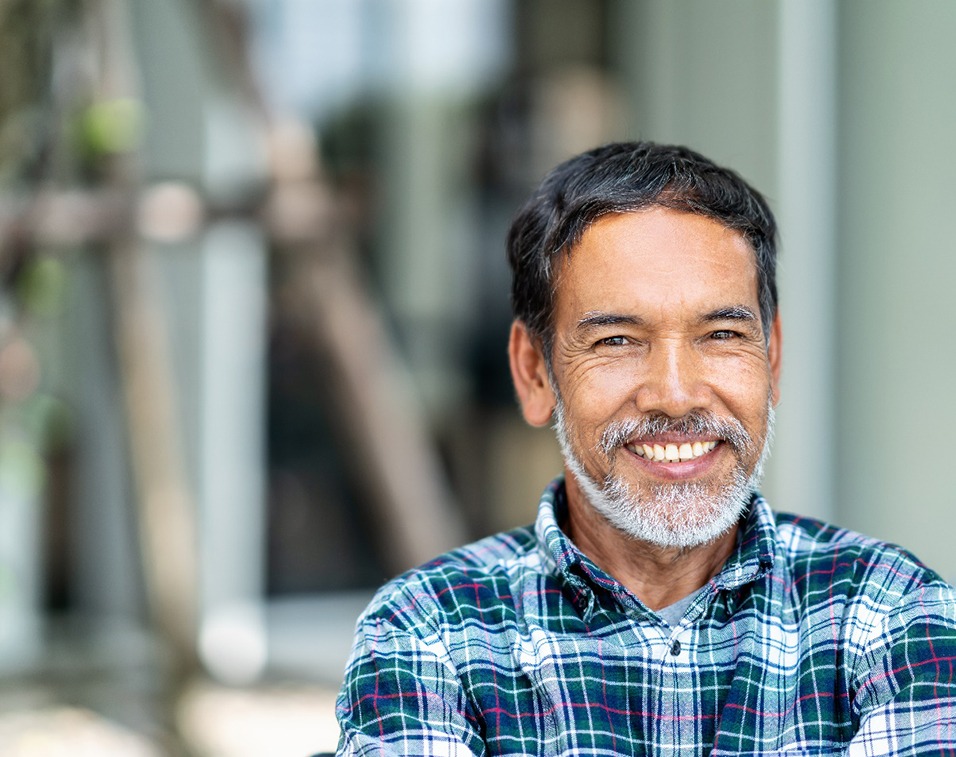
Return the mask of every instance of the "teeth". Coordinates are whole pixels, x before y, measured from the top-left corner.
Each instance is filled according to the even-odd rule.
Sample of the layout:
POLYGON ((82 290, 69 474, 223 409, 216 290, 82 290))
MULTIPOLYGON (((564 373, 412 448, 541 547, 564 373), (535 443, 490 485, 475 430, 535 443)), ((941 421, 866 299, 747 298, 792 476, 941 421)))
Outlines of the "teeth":
POLYGON ((718 441, 711 441, 703 442, 697 441, 692 443, 683 443, 679 445, 672 443, 664 445, 658 444, 650 445, 646 443, 629 447, 634 453, 646 459, 658 462, 681 462, 696 459, 713 450, 717 445, 718 441))

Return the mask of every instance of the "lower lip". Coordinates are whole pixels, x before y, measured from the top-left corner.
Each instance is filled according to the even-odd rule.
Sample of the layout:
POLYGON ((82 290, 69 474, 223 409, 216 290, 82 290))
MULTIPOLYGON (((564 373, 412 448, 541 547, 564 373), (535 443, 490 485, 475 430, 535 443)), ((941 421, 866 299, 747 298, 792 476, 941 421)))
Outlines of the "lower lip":
POLYGON ((635 453, 626 447, 624 449, 633 461, 650 474, 657 478, 669 480, 681 480, 699 477, 708 471, 718 460, 725 450, 726 444, 721 441, 713 450, 695 459, 679 462, 663 462, 650 460, 635 453))

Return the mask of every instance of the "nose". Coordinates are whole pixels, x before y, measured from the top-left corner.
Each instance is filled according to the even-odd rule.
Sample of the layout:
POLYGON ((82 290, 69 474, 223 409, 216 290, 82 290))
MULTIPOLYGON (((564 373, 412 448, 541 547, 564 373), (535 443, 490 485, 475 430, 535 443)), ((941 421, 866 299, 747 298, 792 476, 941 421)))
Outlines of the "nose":
POLYGON ((692 347, 679 340, 654 342, 648 353, 640 376, 635 398, 638 411, 642 413, 663 413, 671 417, 681 417, 693 410, 703 410, 706 399, 706 386, 701 358, 692 347))

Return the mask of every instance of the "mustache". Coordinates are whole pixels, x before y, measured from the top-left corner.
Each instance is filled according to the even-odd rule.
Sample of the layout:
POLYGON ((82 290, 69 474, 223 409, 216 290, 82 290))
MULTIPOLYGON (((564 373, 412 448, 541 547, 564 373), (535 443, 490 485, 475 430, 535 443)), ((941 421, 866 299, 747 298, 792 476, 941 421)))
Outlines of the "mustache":
POLYGON ((693 411, 683 416, 675 418, 662 414, 652 414, 639 418, 630 418, 612 422, 604 430, 600 443, 601 450, 606 454, 636 438, 649 439, 668 433, 673 434, 702 436, 723 440, 741 454, 752 452, 755 448, 755 443, 742 424, 735 418, 718 416, 712 413, 701 411, 693 411))

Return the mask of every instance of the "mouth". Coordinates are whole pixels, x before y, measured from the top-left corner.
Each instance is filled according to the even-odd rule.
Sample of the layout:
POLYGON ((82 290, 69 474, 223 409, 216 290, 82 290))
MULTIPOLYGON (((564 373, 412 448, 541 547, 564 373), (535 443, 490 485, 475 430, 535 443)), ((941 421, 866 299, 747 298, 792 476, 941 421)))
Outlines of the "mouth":
POLYGON ((638 442, 627 444, 626 448, 638 456, 653 462, 668 463, 675 463, 691 461, 701 458, 713 452, 721 440, 698 440, 693 442, 671 443, 662 444, 658 443, 638 442))

